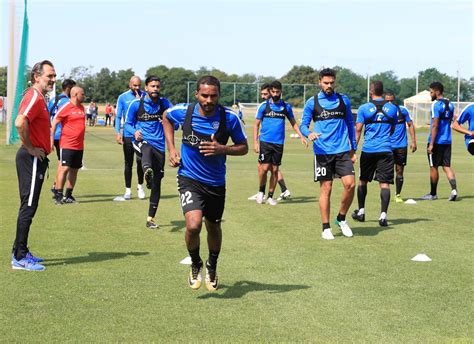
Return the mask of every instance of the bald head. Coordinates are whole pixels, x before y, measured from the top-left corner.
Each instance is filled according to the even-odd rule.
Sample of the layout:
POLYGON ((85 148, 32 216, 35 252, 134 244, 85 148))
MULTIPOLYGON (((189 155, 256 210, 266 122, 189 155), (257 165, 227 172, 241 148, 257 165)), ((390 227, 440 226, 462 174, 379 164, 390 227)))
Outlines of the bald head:
POLYGON ((78 86, 74 86, 73 88, 72 86, 70 97, 72 102, 76 105, 81 104, 84 100, 85 96, 84 95, 84 89, 78 86))
POLYGON ((135 93, 135 94, 138 98, 140 94, 141 85, 141 81, 140 77, 135 75, 130 79, 129 86, 130 90, 135 93))

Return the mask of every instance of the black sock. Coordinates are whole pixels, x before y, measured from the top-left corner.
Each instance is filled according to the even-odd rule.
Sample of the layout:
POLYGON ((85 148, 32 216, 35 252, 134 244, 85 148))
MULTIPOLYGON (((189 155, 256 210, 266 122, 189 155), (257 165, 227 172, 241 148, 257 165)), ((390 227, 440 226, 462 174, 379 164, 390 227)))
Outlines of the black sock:
POLYGON ((287 189, 284 179, 282 179, 278 181, 279 187, 280 185, 281 191, 282 193, 286 191, 287 189))
POLYGON ((341 215, 343 214, 338 213, 337 217, 337 221, 345 221, 346 219, 346 215, 341 215))
POLYGON ((265 194, 266 185, 265 183, 262 187, 262 184, 259 188, 259 192, 263 192, 261 193, 265 194))
POLYGON ((456 179, 452 179, 450 180, 449 181, 450 186, 451 184, 451 189, 453 190, 457 189, 456 184, 456 179))
POLYGON ((390 200, 390 189, 382 188, 380 192, 381 206, 381 212, 383 212, 387 213, 390 200))
POLYGON ((68 197, 72 196, 73 189, 71 188, 66 188, 66 195, 64 196, 68 197))
POLYGON ((326 229, 330 228, 330 227, 329 223, 323 223, 322 226, 322 231, 324 231, 326 229))
POLYGON ((217 266, 217 262, 219 254, 219 252, 213 252, 209 251, 208 265, 211 269, 215 270, 217 266))
POLYGON ((56 189, 56 198, 58 199, 62 199, 63 197, 63 189, 56 189))
POLYGON ((155 203, 150 202, 149 207, 148 216, 154 218, 156 214, 158 206, 158 205, 159 204, 155 203))
POLYGON ((196 266, 200 266, 202 263, 202 261, 200 256, 199 253, 200 249, 199 245, 196 249, 192 250, 188 250, 190 256, 192 261, 192 264, 196 266))
POLYGON ((431 181, 431 190, 430 194, 433 196, 437 195, 437 183, 432 183, 431 181))
POLYGON ((271 191, 269 191, 268 196, 268 198, 273 198, 274 191, 269 192, 271 191))
POLYGON ((404 180, 402 175, 397 175, 396 178, 396 195, 402 194, 401 193, 401 192, 404 180))
POLYGON ((358 202, 359 209, 365 208, 365 201, 367 193, 367 185, 359 185, 357 190, 358 202))

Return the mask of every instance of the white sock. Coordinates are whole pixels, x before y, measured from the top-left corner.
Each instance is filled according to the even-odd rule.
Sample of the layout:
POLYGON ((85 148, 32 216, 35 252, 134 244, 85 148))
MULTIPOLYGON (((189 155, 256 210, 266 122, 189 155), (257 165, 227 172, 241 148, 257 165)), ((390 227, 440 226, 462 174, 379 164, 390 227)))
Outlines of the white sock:
POLYGON ((131 194, 131 188, 126 188, 125 194, 126 193, 127 194, 131 194))
POLYGON ((382 212, 380 215, 380 219, 382 220, 387 218, 387 213, 386 212, 382 212))
POLYGON ((359 215, 364 215, 365 214, 365 210, 366 209, 363 208, 359 209, 358 214, 359 215))
POLYGON ((142 184, 138 184, 137 187, 137 189, 143 189, 143 185, 142 184))

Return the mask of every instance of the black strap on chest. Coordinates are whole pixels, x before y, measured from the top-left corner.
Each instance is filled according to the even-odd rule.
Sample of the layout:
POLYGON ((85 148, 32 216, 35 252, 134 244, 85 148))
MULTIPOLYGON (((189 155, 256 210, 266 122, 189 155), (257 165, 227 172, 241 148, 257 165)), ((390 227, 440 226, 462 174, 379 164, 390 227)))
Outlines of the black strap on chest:
MULTIPOLYGON (((186 116, 182 128, 183 132, 183 136, 182 143, 192 147, 196 147, 202 142, 208 142, 212 141, 211 135, 202 134, 196 131, 192 128, 192 116, 195 109, 197 102, 189 105, 186 112, 186 116)), ((215 138, 220 144, 225 145, 227 144, 229 138, 229 134, 226 125, 226 114, 225 109, 222 105, 217 105, 220 117, 219 122, 219 126, 217 130, 214 135, 215 138)))
POLYGON ((399 105, 397 104, 393 104, 396 106, 397 110, 397 124, 403 124, 403 126, 406 122, 406 119, 399 105))
POLYGON ((66 95, 65 95, 61 93, 61 94, 55 97, 55 100, 52 107, 50 111, 50 117, 53 117, 55 114, 58 108, 58 104, 61 99, 66 98, 66 95))
POLYGON ((444 120, 451 121, 453 117, 453 113, 450 109, 449 104, 450 106, 450 101, 447 99, 442 99, 441 101, 445 104, 443 111, 440 111, 439 114, 439 118, 440 120, 444 120))
POLYGON ((314 106, 312 114, 313 121, 319 121, 333 119, 344 119, 346 116, 346 106, 342 97, 338 92, 336 94, 339 100, 338 106, 334 109, 329 110, 322 107, 319 102, 317 93, 314 97, 314 106))
POLYGON ((266 118, 275 118, 284 120, 288 116, 288 112, 287 108, 286 103, 282 100, 283 109, 280 111, 275 111, 271 109, 270 105, 270 101, 269 98, 266 102, 266 105, 263 113, 262 120, 262 121, 266 118))
POLYGON ((165 112, 164 104, 162 98, 159 98, 159 108, 157 112, 158 113, 153 114, 147 113, 144 106, 145 96, 142 96, 140 99, 139 108, 138 108, 136 117, 137 121, 146 122, 158 121, 162 121, 164 110, 165 112))
POLYGON ((380 102, 377 102, 371 99, 370 103, 371 103, 376 107, 376 111, 372 117, 366 120, 365 119, 365 124, 380 124, 384 123, 393 124, 392 120, 388 114, 383 110, 384 105, 388 102, 384 100, 380 102), (379 117, 379 113, 380 114, 384 115, 381 117, 379 117))

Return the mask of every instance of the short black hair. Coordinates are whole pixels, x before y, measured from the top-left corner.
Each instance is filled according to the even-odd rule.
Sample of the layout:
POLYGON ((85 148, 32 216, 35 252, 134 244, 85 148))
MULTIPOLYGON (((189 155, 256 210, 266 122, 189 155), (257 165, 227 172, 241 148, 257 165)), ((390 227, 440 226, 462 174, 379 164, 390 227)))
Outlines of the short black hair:
POLYGON ((322 78, 327 76, 336 78, 336 71, 334 69, 328 68, 323 68, 319 73, 319 80, 323 79, 322 78))
POLYGON ((265 83, 261 85, 260 89, 261 91, 265 89, 269 89, 270 88, 270 84, 269 83, 265 83))
POLYGON ((36 63, 33 67, 31 71, 31 77, 30 79, 32 83, 35 83, 35 76, 44 74, 43 73, 43 69, 44 65, 48 65, 54 68, 54 65, 48 60, 43 60, 43 61, 36 63))
POLYGON ((429 88, 440 92, 440 94, 443 94, 444 90, 444 87, 442 83, 437 81, 432 83, 429 86, 429 88))
POLYGON ((385 91, 385 96, 393 96, 395 99, 395 94, 391 91, 387 91, 386 93, 385 91))
POLYGON ((384 92, 383 88, 383 84, 382 81, 378 80, 374 80, 376 81, 372 81, 371 84, 373 87, 373 89, 374 95, 378 96, 382 96, 384 92))
POLYGON ((280 81, 276 80, 275 80, 271 82, 269 86, 270 89, 274 88, 280 90, 282 90, 282 85, 280 81))
POLYGON ((160 82, 161 84, 161 79, 159 77, 152 75, 148 76, 145 80, 145 85, 148 85, 150 82, 155 81, 160 82))
POLYGON ((196 90, 199 91, 200 87, 200 85, 209 85, 216 86, 218 89, 219 95, 220 93, 220 81, 216 77, 209 75, 204 75, 198 79, 196 87, 196 90))
POLYGON ((65 79, 62 83, 62 91, 64 91, 69 88, 70 89, 75 86, 76 86, 76 82, 74 80, 70 79, 65 79))

